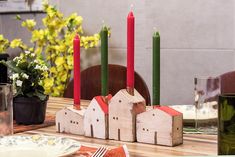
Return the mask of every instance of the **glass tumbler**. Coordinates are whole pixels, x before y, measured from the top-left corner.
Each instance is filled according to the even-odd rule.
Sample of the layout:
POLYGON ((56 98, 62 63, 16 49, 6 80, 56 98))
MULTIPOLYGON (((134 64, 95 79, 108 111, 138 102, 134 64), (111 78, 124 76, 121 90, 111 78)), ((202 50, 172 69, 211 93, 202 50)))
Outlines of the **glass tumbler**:
POLYGON ((211 77, 207 78, 195 78, 195 105, 196 118, 195 123, 195 127, 198 132, 201 132, 207 134, 217 134, 218 105, 218 97, 221 92, 220 82, 220 78, 218 77, 211 77))
POLYGON ((13 94, 12 85, 8 84, 6 84, 0 83, 0 136, 9 135, 13 134, 13 94))

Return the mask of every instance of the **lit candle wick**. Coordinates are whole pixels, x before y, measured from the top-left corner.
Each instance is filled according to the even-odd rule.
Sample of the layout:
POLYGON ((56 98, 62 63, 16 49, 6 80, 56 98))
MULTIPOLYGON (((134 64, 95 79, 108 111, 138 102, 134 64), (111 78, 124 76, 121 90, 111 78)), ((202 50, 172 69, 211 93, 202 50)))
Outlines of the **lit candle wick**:
POLYGON ((130 6, 130 10, 133 11, 133 9, 134 5, 132 3, 130 6))
POLYGON ((158 31, 157 30, 157 28, 155 27, 153 27, 154 32, 158 31))

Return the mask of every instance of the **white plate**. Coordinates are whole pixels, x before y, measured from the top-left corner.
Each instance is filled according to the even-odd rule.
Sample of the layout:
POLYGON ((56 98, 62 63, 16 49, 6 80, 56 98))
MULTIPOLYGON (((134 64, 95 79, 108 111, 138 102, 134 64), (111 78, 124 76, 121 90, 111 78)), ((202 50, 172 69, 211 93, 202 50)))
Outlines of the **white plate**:
POLYGON ((52 157, 60 157, 72 154, 76 152, 80 147, 80 143, 74 140, 62 137, 49 136, 37 135, 34 135, 30 136, 10 136, 0 137, 0 157, 52 157))
POLYGON ((194 119, 200 120, 204 120, 215 119, 217 118, 218 110, 213 108, 214 105, 217 105, 217 102, 213 101, 213 102, 204 103, 202 106, 204 107, 200 109, 197 109, 197 117, 196 114, 196 110, 195 105, 172 105, 171 107, 176 110, 182 113, 183 113, 183 119, 186 120, 196 120, 194 119))

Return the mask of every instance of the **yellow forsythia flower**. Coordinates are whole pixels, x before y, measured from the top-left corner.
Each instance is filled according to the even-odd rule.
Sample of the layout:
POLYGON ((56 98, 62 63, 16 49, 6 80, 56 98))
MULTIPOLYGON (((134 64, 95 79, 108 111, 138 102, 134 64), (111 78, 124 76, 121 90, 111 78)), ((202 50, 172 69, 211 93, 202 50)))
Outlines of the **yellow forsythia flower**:
POLYGON ((22 22, 22 27, 25 27, 29 29, 29 30, 33 30, 34 26, 35 28, 36 22, 32 19, 28 19, 22 22))
POLYGON ((60 85, 57 86, 57 89, 60 91, 64 89, 64 86, 60 84, 60 85))
POLYGON ((4 36, 2 35, 0 35, 0 41, 5 40, 4 36))
POLYGON ((21 39, 13 39, 15 40, 11 41, 10 46, 11 48, 15 48, 18 47, 23 44, 21 39))
POLYGON ((65 61, 64 57, 57 57, 55 61, 56 66, 59 66, 65 63, 65 61))
POLYGON ((57 67, 57 71, 58 73, 63 72, 65 72, 64 66, 62 65, 58 66, 57 67))
POLYGON ((54 84, 54 79, 52 78, 48 78, 44 79, 44 88, 48 89, 52 87, 54 84))
POLYGON ((0 35, 0 53, 4 52, 9 46, 9 41, 6 39, 5 39, 3 35, 0 35))
POLYGON ((81 24, 83 20, 83 18, 82 17, 77 15, 77 13, 74 13, 72 14, 67 18, 66 23, 68 25, 81 25, 81 24))
POLYGON ((73 57, 74 56, 70 55, 68 56, 67 57, 67 63, 69 67, 73 67, 73 57))
POLYGON ((55 67, 51 67, 50 69, 50 73, 57 73, 57 72, 55 67))
POLYGON ((48 16, 51 17, 55 16, 56 15, 56 11, 55 8, 51 7, 53 6, 48 6, 48 8, 46 10, 48 16))
MULTIPOLYGON (((63 73, 61 77, 61 81, 64 82, 66 82, 67 77, 67 73, 63 73)), ((63 89, 63 86, 62 87, 63 89)))
POLYGON ((34 42, 38 40, 43 40, 44 38, 44 31, 42 30, 35 30, 32 32, 32 36, 31 41, 34 42))
POLYGON ((64 92, 60 90, 59 91, 58 86, 54 87, 53 90, 52 96, 58 97, 59 95, 60 97, 61 92, 64 92))

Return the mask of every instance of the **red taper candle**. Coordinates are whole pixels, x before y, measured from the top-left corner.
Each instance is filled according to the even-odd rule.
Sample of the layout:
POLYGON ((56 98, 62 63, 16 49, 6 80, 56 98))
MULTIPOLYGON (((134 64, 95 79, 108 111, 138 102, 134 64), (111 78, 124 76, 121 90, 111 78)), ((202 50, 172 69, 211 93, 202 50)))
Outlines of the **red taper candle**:
POLYGON ((73 53, 74 61, 74 108, 76 109, 80 109, 80 40, 78 35, 76 33, 76 35, 73 41, 73 45, 74 55, 73 53))
POLYGON ((134 32, 135 18, 132 11, 128 14, 127 21, 127 89, 129 93, 129 94, 133 95, 134 93, 134 32))

